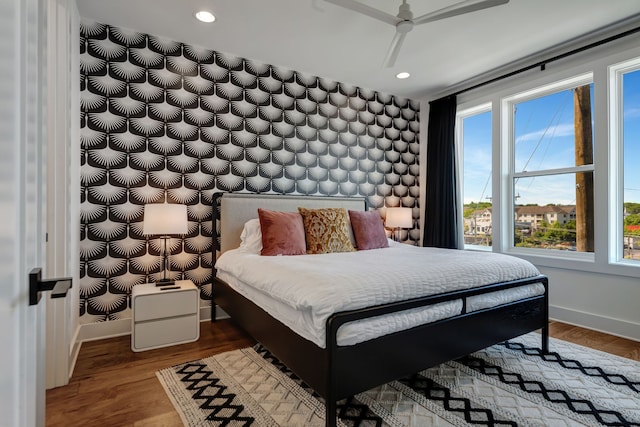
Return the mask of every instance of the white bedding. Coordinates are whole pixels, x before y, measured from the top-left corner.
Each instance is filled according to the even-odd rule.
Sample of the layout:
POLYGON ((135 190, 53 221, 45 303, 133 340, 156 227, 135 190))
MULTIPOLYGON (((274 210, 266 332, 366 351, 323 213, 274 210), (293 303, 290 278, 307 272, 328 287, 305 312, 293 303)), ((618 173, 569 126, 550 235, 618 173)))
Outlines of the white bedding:
MULTIPOLYGON (((492 253, 416 247, 393 242, 389 248, 345 253, 275 257, 261 256, 241 248, 225 252, 216 262, 217 275, 240 293, 253 300, 270 314, 299 334, 323 348, 326 346, 325 329, 327 317, 336 312, 373 306, 428 295, 536 276, 540 273, 530 262, 514 257, 492 253)), ((350 323, 342 326, 338 332, 338 345, 350 345, 389 333, 459 314, 462 307, 461 299, 437 305, 350 323)), ((543 284, 536 284, 467 299, 468 311, 475 310, 544 293, 543 284)))

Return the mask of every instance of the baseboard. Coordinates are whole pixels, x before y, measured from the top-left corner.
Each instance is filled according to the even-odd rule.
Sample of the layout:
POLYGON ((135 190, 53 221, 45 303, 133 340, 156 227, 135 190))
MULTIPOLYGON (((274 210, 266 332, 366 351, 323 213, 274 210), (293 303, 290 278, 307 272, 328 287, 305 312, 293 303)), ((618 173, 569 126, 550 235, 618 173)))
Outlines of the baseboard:
POLYGON ((78 335, 78 341, 82 342, 91 341, 131 334, 131 318, 127 319, 121 319, 108 321, 104 322, 88 323, 80 325, 80 331, 78 335))
MULTIPOLYGON (((103 322, 89 323, 80 325, 75 341, 79 351, 80 344, 83 342, 105 339, 131 334, 131 318, 127 319, 121 319, 103 322)), ((211 310, 210 306, 205 306, 200 308, 200 322, 211 321, 211 310)), ((229 315, 218 307, 216 317, 219 319, 229 318, 229 315)), ((75 359, 73 363, 75 364, 75 359)))
POLYGON ((80 329, 80 325, 76 329, 72 342, 73 344, 70 351, 69 360, 69 370, 68 368, 69 379, 71 379, 77 360, 81 347, 82 343, 79 339, 80 329))
POLYGON ((216 318, 219 319, 229 319, 230 317, 225 311, 220 308, 218 308, 216 318))
POLYGON ((211 317, 211 308, 210 306, 200 307, 200 322, 209 321, 210 321, 211 317))
POLYGON ((549 305, 549 315, 550 319, 577 326, 636 341, 640 341, 640 324, 630 322, 618 319, 611 318, 558 306, 549 305))
MULTIPOLYGON (((201 307, 200 312, 200 322, 211 321, 211 309, 210 305, 205 307, 201 307)), ((230 316, 220 308, 218 307, 216 310, 216 318, 219 319, 225 319, 230 318, 230 316)))

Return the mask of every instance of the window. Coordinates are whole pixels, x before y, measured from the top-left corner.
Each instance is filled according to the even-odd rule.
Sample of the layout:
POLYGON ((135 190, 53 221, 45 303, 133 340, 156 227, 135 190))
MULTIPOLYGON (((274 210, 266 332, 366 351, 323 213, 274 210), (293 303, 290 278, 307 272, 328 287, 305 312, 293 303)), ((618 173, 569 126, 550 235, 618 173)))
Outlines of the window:
POLYGON ((628 262, 636 263, 640 261, 640 170, 637 159, 640 158, 640 60, 636 59, 613 69, 617 71, 616 77, 617 89, 612 91, 618 97, 614 102, 613 122, 618 124, 618 130, 619 150, 621 154, 618 164, 621 172, 617 179, 623 181, 617 186, 621 187, 621 195, 619 205, 621 218, 619 232, 622 238, 618 240, 618 256, 613 258, 618 261, 622 259, 628 262))
POLYGON ((458 143, 462 150, 463 165, 462 169, 463 182, 462 189, 463 205, 464 238, 465 248, 482 247, 492 247, 492 204, 491 200, 492 182, 492 118, 489 104, 459 112, 457 117, 458 143))
POLYGON ((593 108, 593 86, 590 75, 576 78, 538 89, 506 99, 506 108, 511 113, 510 152, 512 156, 510 179, 513 202, 513 243, 514 247, 584 252, 594 252, 594 217, 593 108))
POLYGON ((464 248, 483 249, 520 256, 540 266, 640 278, 640 44, 632 48, 624 44, 609 55, 585 54, 557 67, 529 71, 524 75, 459 95, 456 129, 461 202, 464 206, 464 248))

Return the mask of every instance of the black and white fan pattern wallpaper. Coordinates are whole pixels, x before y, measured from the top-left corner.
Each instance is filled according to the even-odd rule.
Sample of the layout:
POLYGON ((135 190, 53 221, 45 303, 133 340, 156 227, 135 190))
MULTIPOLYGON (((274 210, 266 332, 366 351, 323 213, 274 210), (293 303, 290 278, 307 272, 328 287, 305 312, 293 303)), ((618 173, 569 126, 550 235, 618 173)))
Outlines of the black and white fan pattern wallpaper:
POLYGON ((212 274, 212 196, 218 192, 245 192, 367 196, 370 208, 401 205, 414 208, 415 229, 404 231, 403 241, 419 241, 419 102, 337 82, 133 31, 84 20, 81 24, 81 236, 80 323, 98 322, 130 317, 130 297, 132 286, 162 277, 161 240, 142 235, 143 206, 147 203, 179 203, 188 205, 189 234, 170 240, 170 277, 190 279, 200 287, 203 304, 208 304, 212 274))

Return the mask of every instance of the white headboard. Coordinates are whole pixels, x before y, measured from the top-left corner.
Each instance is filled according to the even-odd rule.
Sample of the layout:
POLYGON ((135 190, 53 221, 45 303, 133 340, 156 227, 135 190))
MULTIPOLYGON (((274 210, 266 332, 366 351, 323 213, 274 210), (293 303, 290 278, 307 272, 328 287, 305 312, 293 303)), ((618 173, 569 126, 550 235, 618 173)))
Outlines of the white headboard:
POLYGON ((225 193, 219 198, 220 210, 220 253, 240 246, 240 235, 246 222, 251 219, 259 217, 256 209, 260 208, 277 211, 296 212, 298 207, 313 208, 340 207, 350 210, 366 210, 366 199, 362 197, 340 197, 284 195, 239 193, 225 193))

